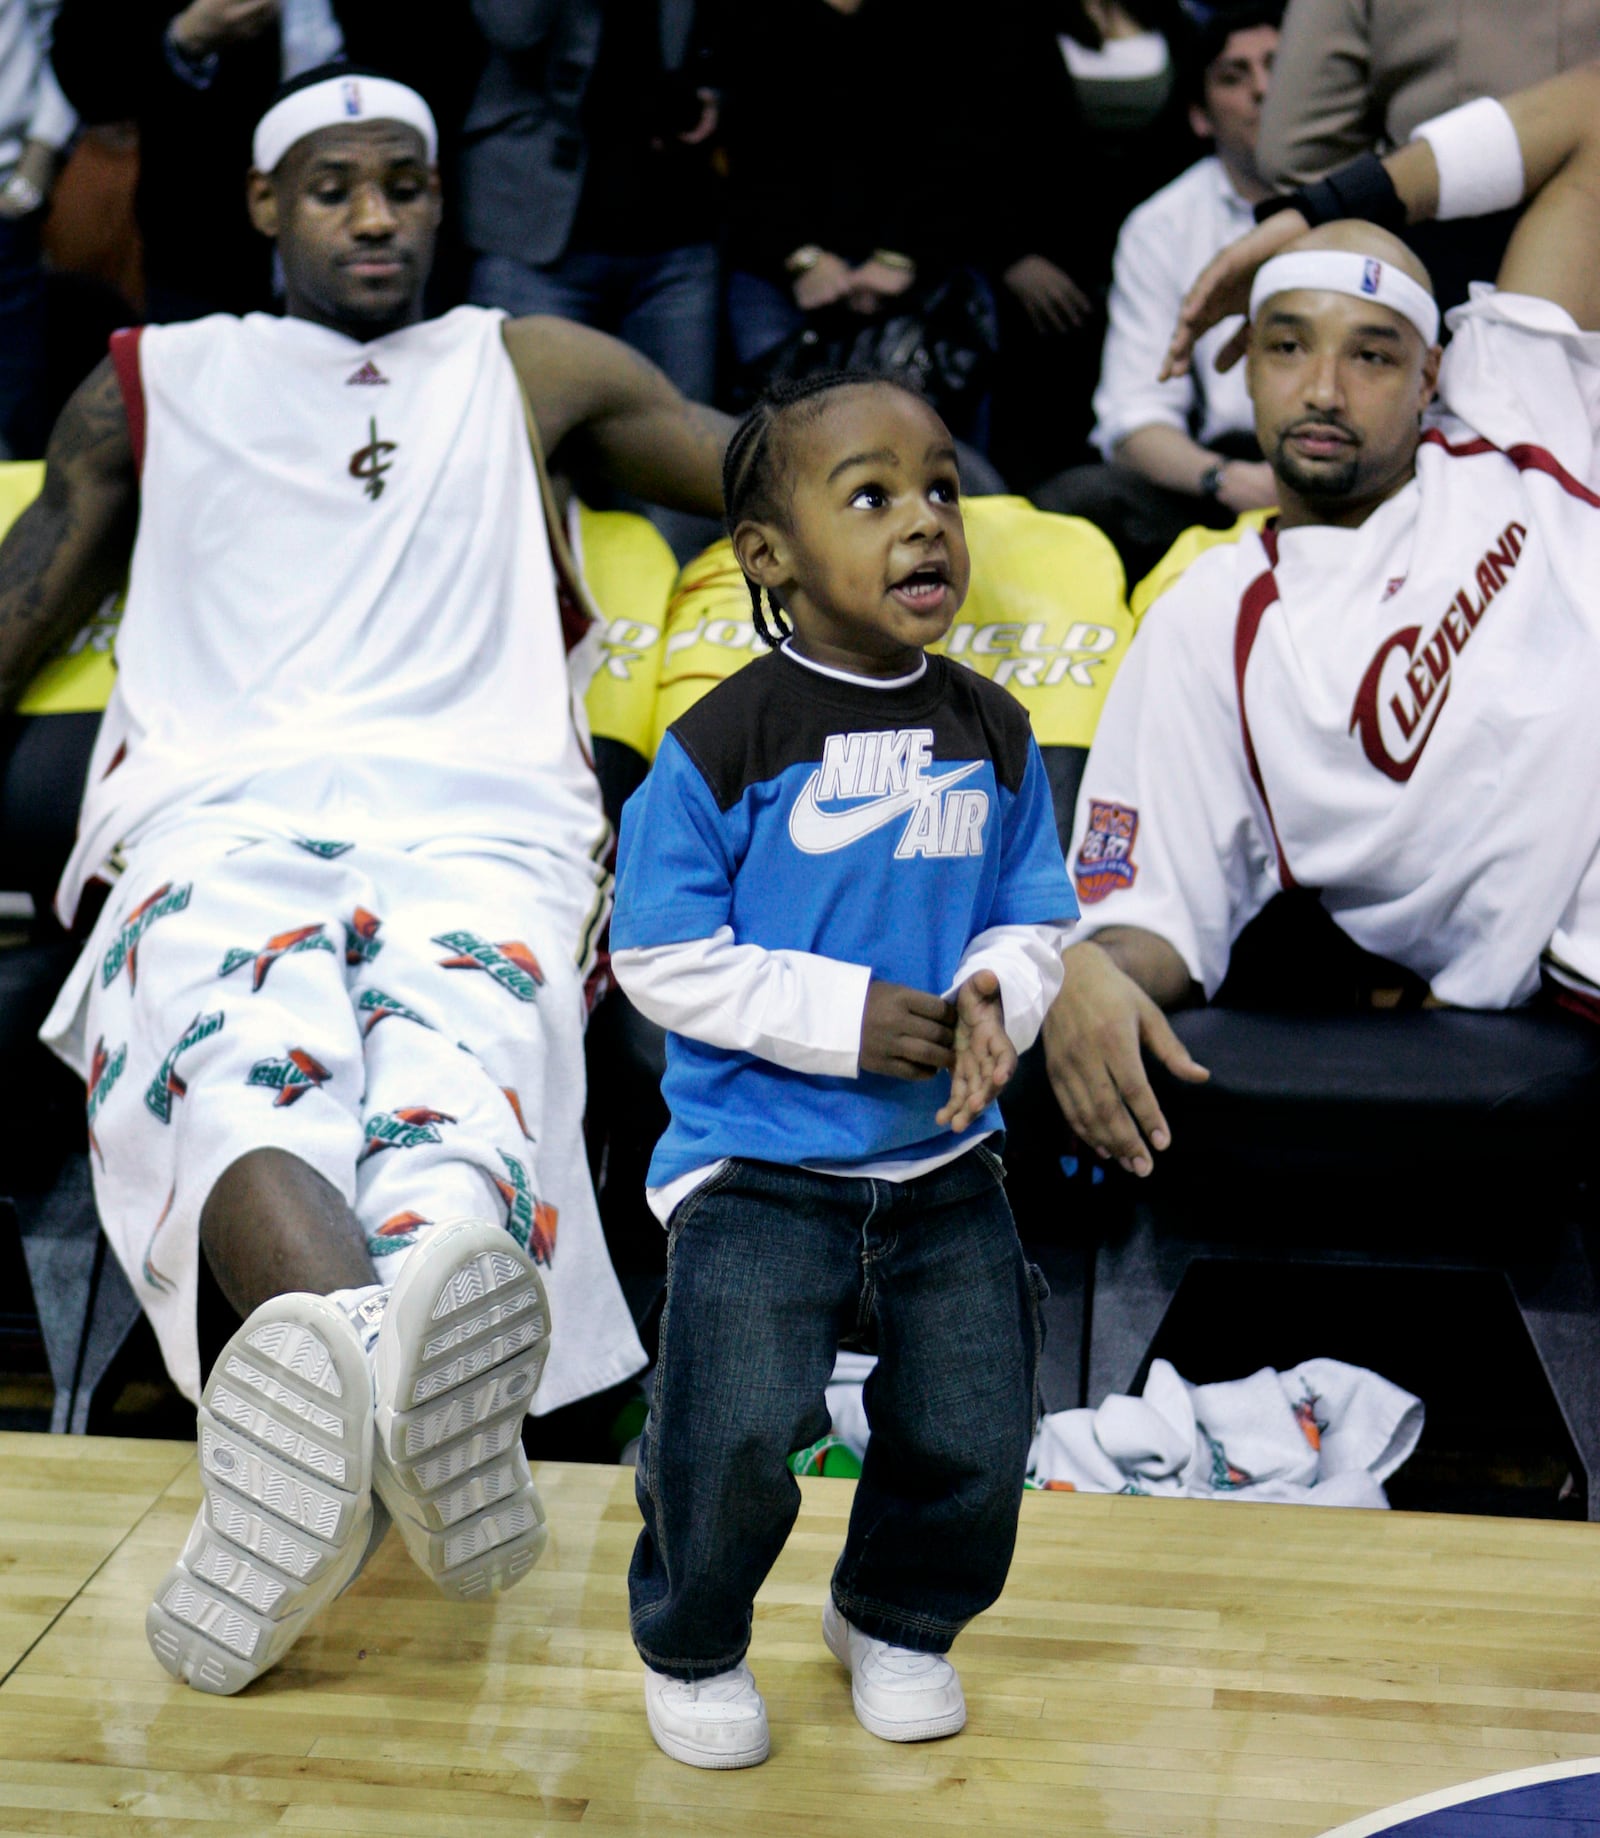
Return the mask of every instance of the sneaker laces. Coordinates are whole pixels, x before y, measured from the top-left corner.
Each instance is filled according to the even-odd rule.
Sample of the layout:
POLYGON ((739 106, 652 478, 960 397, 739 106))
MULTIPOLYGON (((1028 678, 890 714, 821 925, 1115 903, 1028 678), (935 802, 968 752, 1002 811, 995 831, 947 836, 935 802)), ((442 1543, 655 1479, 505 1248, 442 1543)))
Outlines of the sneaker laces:
POLYGON ((871 1657, 887 1671, 900 1678, 911 1679, 925 1675, 942 1667, 949 1668, 949 1662, 944 1655, 884 1643, 871 1657))
POLYGON ((743 1698, 754 1699, 756 1695, 753 1677, 745 1666, 741 1666, 704 1679, 680 1681, 673 1681, 690 1702, 717 1704, 733 1703, 743 1698))

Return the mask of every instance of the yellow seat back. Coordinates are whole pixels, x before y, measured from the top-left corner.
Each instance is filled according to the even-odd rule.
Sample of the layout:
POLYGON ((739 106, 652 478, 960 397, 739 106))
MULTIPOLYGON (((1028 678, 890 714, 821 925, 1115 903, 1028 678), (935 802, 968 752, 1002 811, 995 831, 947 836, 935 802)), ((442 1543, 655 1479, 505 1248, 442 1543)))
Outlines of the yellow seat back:
POLYGON ((1219 530, 1196 526, 1182 532, 1159 562, 1137 585, 1130 600, 1130 609, 1135 623, 1141 620, 1148 609, 1183 573, 1200 554, 1215 546, 1239 541, 1247 531, 1261 528, 1275 512, 1264 509, 1244 512, 1229 529, 1219 530))

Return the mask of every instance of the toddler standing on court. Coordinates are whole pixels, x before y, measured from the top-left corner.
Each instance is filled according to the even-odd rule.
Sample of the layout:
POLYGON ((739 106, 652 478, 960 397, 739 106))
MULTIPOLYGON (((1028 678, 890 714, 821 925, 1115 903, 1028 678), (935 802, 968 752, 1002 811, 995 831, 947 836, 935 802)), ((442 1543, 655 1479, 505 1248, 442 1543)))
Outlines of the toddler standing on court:
POLYGON ((665 1094, 672 1118, 650 1165, 651 1203, 670 1229, 667 1292, 636 1488, 644 1522, 630 1570, 631 1632, 646 1666, 646 1714, 659 1747, 690 1765, 727 1769, 762 1762, 770 1746, 765 1708, 746 1662, 754 1597, 792 1529, 800 1497, 786 1457, 827 1430, 824 1390, 841 1342, 879 1353, 865 1396, 872 1433, 821 1631, 852 1676, 855 1714, 874 1735, 900 1742, 954 1734, 966 1721, 961 1685, 945 1654, 964 1624, 998 1598, 1012 1555, 1034 1414, 1041 1283, 1024 1258, 1002 1186, 996 1099, 1059 986, 1062 926, 1076 916, 1042 764, 1023 709, 1005 690, 924 648, 949 630, 970 575, 952 437, 924 401, 893 382, 835 375, 770 394, 738 428, 725 459, 726 514, 769 655, 741 669, 674 724, 622 823, 612 965, 635 1004, 669 1031, 665 1094))

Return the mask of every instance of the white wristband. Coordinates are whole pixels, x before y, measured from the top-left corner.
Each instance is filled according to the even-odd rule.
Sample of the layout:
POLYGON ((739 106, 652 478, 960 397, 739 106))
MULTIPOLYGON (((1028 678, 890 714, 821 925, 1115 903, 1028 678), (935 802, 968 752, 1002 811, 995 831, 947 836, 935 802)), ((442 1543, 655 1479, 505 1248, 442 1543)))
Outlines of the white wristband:
POLYGON ((1511 118, 1498 99, 1480 97, 1419 125, 1409 138, 1426 141, 1433 150, 1439 174, 1439 201, 1436 216, 1440 220, 1476 217, 1515 207, 1523 199, 1525 178, 1521 147, 1511 118))

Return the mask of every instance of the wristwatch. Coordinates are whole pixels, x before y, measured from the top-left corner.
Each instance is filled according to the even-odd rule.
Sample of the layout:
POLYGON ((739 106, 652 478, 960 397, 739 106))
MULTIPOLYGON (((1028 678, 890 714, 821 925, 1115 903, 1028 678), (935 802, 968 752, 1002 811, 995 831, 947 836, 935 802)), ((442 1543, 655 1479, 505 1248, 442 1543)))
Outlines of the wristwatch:
POLYGON ((1216 499, 1219 494, 1225 469, 1229 462, 1225 459, 1216 461, 1207 468, 1199 480, 1198 491, 1201 496, 1210 499, 1216 499))

